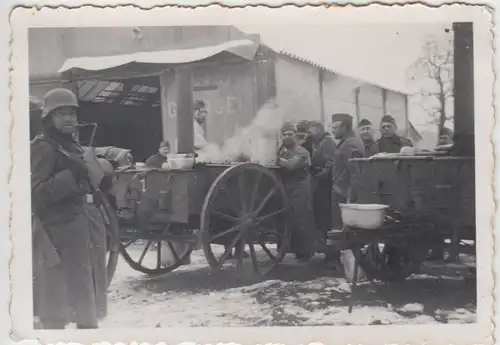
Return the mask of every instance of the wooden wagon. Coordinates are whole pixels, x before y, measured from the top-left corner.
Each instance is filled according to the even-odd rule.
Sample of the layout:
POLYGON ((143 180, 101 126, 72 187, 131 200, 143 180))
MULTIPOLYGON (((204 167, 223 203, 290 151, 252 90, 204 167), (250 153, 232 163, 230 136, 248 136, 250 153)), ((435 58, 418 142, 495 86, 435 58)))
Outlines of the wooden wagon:
POLYGON ((245 264, 251 264, 251 272, 264 275, 271 271, 283 258, 286 252, 289 233, 285 219, 288 203, 284 187, 280 179, 280 170, 276 167, 265 167, 250 162, 228 165, 206 164, 196 164, 191 170, 167 170, 136 168, 119 172, 115 183, 116 211, 119 227, 119 249, 123 257, 130 266, 136 270, 151 275, 163 274, 172 271, 186 262, 196 244, 201 241, 206 260, 213 269, 218 270, 235 268, 242 269, 245 264), (162 255, 162 246, 167 246, 174 259, 167 262, 162 255), (243 251, 244 246, 249 249, 249 253, 243 251), (152 254, 153 258, 147 260, 146 256, 152 254))
POLYGON ((342 248, 352 250, 357 260, 369 279, 388 281, 402 280, 419 270, 422 263, 427 257, 430 249, 439 250, 446 246, 445 239, 450 240, 448 259, 454 259, 459 251, 473 250, 475 239, 474 157, 434 156, 385 157, 366 159, 353 159, 350 163, 351 191, 351 202, 363 204, 381 204, 390 206, 383 226, 372 230, 350 227, 345 227, 342 232, 331 236, 342 248))
POLYGON ((351 227, 344 227, 343 231, 331 233, 331 240, 341 247, 353 251, 355 259, 355 269, 350 277, 356 285, 359 266, 363 268, 367 278, 388 281, 402 280, 415 273, 426 258, 430 249, 439 250, 449 245, 448 261, 456 261, 459 252, 475 252, 476 225, 475 204, 474 98, 473 67, 473 46, 472 23, 454 23, 454 47, 455 75, 454 91, 455 111, 454 121, 455 131, 454 145, 447 151, 422 153, 410 156, 400 155, 351 160, 349 166, 351 197, 350 202, 364 204, 381 204, 389 206, 388 216, 382 226, 373 230, 369 230, 351 227))

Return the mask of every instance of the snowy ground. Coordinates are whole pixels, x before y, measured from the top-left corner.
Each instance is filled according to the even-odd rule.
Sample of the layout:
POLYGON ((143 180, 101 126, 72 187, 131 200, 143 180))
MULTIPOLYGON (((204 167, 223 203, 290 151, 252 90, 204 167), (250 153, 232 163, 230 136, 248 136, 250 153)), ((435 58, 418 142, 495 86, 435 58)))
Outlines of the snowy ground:
POLYGON ((353 312, 349 315, 348 308, 351 288, 346 280, 322 268, 321 257, 306 266, 299 266, 287 259, 266 281, 257 281, 254 277, 238 278, 225 273, 215 274, 209 269, 202 251, 193 251, 191 265, 179 268, 170 274, 153 279, 131 269, 124 260, 120 259, 116 273, 110 288, 109 301, 109 315, 102 323, 101 328, 129 327, 138 328, 189 326, 267 326, 290 325, 364 325, 389 324, 475 323, 475 285, 465 283, 452 268, 445 270, 430 266, 423 269, 423 273, 415 276, 402 283, 382 284, 363 284, 357 289, 353 312))

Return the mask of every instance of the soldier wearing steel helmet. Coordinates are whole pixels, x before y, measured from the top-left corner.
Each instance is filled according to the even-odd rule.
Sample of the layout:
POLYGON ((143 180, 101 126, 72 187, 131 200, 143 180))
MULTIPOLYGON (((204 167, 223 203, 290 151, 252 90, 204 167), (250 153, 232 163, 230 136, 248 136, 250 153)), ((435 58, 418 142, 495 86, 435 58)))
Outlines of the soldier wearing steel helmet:
POLYGON ((41 133, 31 142, 31 177, 32 207, 35 218, 44 229, 57 254, 57 258, 48 262, 41 260, 35 266, 35 277, 37 285, 34 297, 35 316, 39 317, 43 329, 61 329, 70 323, 76 323, 78 328, 97 328, 99 319, 103 318, 107 312, 106 249, 106 230, 103 220, 94 203, 92 191, 97 188, 104 175, 92 151, 82 147, 74 139, 77 128, 77 97, 69 90, 60 88, 49 91, 45 96, 41 118, 41 133))

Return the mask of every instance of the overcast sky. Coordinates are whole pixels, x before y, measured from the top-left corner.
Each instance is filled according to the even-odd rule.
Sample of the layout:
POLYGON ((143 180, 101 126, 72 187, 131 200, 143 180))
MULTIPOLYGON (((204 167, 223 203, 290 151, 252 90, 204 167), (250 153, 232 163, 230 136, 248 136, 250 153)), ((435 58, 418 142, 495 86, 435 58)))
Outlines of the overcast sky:
MULTIPOLYGON (((309 59, 326 66, 342 74, 373 82, 400 91, 412 93, 420 89, 420 84, 408 80, 408 67, 420 56, 423 42, 430 36, 438 40, 444 40, 453 33, 444 31, 451 28, 451 24, 412 24, 357 25, 349 26, 342 25, 306 26, 283 26, 237 25, 245 33, 259 33, 263 42, 270 44, 274 48, 286 50, 309 59)), ((410 118, 413 123, 418 126, 426 123, 429 118, 422 110, 420 106, 414 101, 410 103, 410 118)))

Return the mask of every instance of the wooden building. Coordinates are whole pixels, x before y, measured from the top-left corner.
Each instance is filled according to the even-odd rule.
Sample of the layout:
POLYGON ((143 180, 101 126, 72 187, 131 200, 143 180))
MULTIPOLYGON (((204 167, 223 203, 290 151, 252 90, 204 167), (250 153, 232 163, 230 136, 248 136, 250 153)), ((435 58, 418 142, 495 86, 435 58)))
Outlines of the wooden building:
POLYGON ((187 99, 205 101, 209 112, 206 131, 207 140, 220 143, 233 134, 237 128, 249 124, 265 102, 273 98, 285 112, 288 120, 295 121, 305 119, 323 121, 328 127, 331 114, 342 111, 351 114, 358 120, 368 118, 377 128, 381 117, 387 113, 394 116, 401 131, 409 129, 407 95, 340 74, 326 67, 304 59, 290 52, 277 51, 259 41, 259 35, 249 35, 229 26, 204 27, 89 28, 71 28, 29 29, 30 94, 40 98, 50 89, 61 85, 73 89, 77 94, 81 103, 81 120, 99 124, 96 141, 97 145, 113 145, 132 149, 137 159, 143 159, 153 152, 163 138, 176 144, 178 136, 178 114, 186 111, 179 108, 180 89, 178 71, 189 66, 192 94, 187 99))

